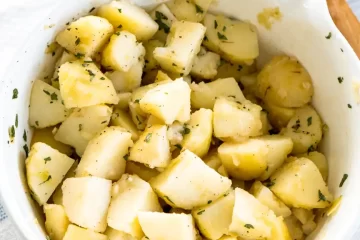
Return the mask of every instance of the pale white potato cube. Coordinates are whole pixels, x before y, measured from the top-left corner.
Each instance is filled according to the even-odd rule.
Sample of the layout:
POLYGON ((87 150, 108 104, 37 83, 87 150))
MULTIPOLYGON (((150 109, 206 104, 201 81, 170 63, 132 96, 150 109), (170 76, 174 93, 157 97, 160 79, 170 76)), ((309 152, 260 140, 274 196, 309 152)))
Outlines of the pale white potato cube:
POLYGON ((192 210, 192 215, 202 235, 209 239, 218 239, 225 234, 229 234, 229 227, 231 223, 232 219, 233 210, 235 201, 235 195, 233 189, 222 197, 214 202, 209 200, 207 205, 192 210))
POLYGON ((67 116, 68 116, 69 112, 65 107, 59 90, 44 82, 40 80, 36 80, 32 87, 30 100, 29 117, 29 124, 36 128, 44 128, 55 125, 64 121, 67 116))
POLYGON ((306 153, 302 154, 296 156, 298 157, 303 157, 308 159, 314 162, 314 163, 318 168, 325 182, 326 180, 327 182, 328 174, 328 163, 326 158, 325 155, 319 152, 315 151, 306 153))
MULTIPOLYGON (((156 75, 156 77, 154 81, 156 84, 156 82, 167 81, 172 81, 172 80, 167 74, 160 70, 159 69, 156 75)), ((185 80, 187 79, 183 78, 184 81, 187 81, 185 80)))
POLYGON ((108 240, 108 238, 106 235, 95 232, 91 230, 82 228, 72 224, 70 224, 64 237, 63 240, 77 240, 81 239, 92 240, 108 240))
MULTIPOLYGON (((102 65, 106 68, 124 72, 128 72, 133 67, 144 57, 145 53, 145 49, 142 45, 142 43, 137 42, 135 35, 127 31, 122 31, 114 33, 110 39, 109 44, 105 48, 102 53, 102 65)), ((133 68, 132 73, 129 73, 130 76, 138 72, 138 67, 134 69, 133 68)), ((141 69, 143 66, 143 62, 141 66, 141 69)))
MULTIPOLYGON (((269 135, 269 131, 272 129, 273 129, 268 119, 268 115, 266 111, 262 110, 260 114, 260 119, 262 123, 262 127, 260 131, 259 135, 269 135)), ((249 101, 253 102, 252 100, 249 101)))
POLYGON ((289 231, 291 238, 291 239, 296 240, 300 239, 299 240, 303 239, 304 233, 303 234, 301 223, 299 222, 295 216, 292 215, 284 219, 286 225, 289 231))
POLYGON ((167 5, 174 14, 179 20, 184 20, 194 22, 201 22, 209 8, 211 3, 214 0, 199 0, 187 1, 179 0, 175 0, 167 3, 167 5))
POLYGON ((81 157, 88 143, 97 133, 106 128, 110 121, 112 110, 111 108, 105 105, 96 105, 92 106, 79 109, 74 109, 70 115, 61 125, 57 131, 54 137, 57 141, 73 146, 75 148, 78 155, 81 157))
POLYGON ((235 137, 244 138, 255 136, 259 135, 260 130, 262 129, 261 114, 261 107, 246 100, 241 103, 233 100, 235 98, 224 97, 220 97, 216 99, 214 106, 214 135, 219 138, 235 137))
POLYGON ((265 110, 269 113, 268 116, 270 121, 272 125, 278 129, 280 129, 287 126, 291 118, 295 115, 296 111, 296 109, 294 108, 286 108, 277 106, 272 104, 266 103, 264 103, 263 106, 265 110))
POLYGON ((87 146, 76 171, 76 177, 93 176, 107 179, 115 181, 120 179, 121 175, 125 172, 126 161, 127 161, 129 149, 133 144, 131 137, 132 135, 124 129, 120 127, 108 127, 99 133, 91 140, 89 142, 87 146))
POLYGON ((103 178, 93 177, 82 177, 78 178, 69 178, 65 180, 62 186, 63 196, 63 202, 66 213, 72 223, 76 224, 79 226, 90 229, 96 232, 105 232, 107 225, 106 218, 111 198, 111 188, 112 182, 103 178))
POLYGON ((214 81, 207 83, 201 82, 197 84, 193 82, 190 86, 192 91, 191 96, 191 104, 193 108, 204 108, 213 109, 216 99, 221 96, 226 97, 233 97, 237 101, 242 102, 246 100, 238 84, 234 78, 226 78, 224 79, 218 79, 214 81))
POLYGON ((34 144, 31 148, 29 155, 25 162, 26 168, 26 172, 27 182, 34 198, 40 205, 44 205, 49 199, 56 188, 61 182, 66 174, 74 163, 74 160, 47 145, 39 142, 34 144))
POLYGON ((56 88, 59 89, 59 75, 58 77, 59 70, 62 64, 63 64, 70 61, 76 61, 77 59, 77 57, 68 51, 64 51, 60 59, 56 62, 55 69, 53 76, 53 77, 51 80, 51 85, 56 88))
POLYGON ((138 214, 139 222, 146 236, 150 239, 156 239, 187 240, 196 240, 196 234, 195 225, 191 215, 187 214, 166 213, 148 212, 141 212, 138 214))
POLYGON ((190 74, 195 77, 197 77, 203 79, 213 79, 217 74, 217 70, 220 65, 221 61, 220 60, 220 55, 217 54, 209 51, 207 51, 203 48, 202 47, 198 55, 196 56, 192 66, 190 74))
POLYGON ((130 92, 122 92, 117 94, 118 96, 119 101, 117 105, 115 105, 116 108, 122 110, 128 110, 129 106, 129 101, 130 103, 132 93, 130 92))
POLYGON ((234 178, 241 180, 249 180, 254 179, 262 175, 266 171, 267 165, 267 161, 266 157, 269 151, 264 141, 256 139, 250 139, 242 143, 228 142, 223 143, 218 149, 218 153, 223 165, 225 168, 228 174, 234 178))
POLYGON ((124 174, 119 181, 114 184, 112 190, 112 198, 108 213, 107 220, 108 225, 112 228, 126 233, 132 235, 133 237, 140 238, 144 236, 144 234, 139 223, 138 217, 138 213, 142 211, 152 211, 161 212, 162 210, 156 195, 149 184, 137 176, 135 175, 124 174))
POLYGON ((97 67, 92 61, 84 60, 78 60, 73 62, 67 62, 60 67, 59 76, 60 92, 66 108, 86 107, 98 104, 117 104, 119 100, 115 89, 112 83, 97 67))
POLYGON ((129 160, 141 163, 151 168, 159 167, 162 168, 167 167, 171 159, 170 148, 169 141, 167 137, 167 127, 164 125, 154 125, 146 129, 140 136, 133 146, 130 151, 129 160))
POLYGON ((126 165, 126 168, 125 172, 132 175, 136 175, 145 181, 147 181, 147 182, 152 178, 158 175, 159 173, 159 171, 158 170, 149 168, 144 165, 140 163, 137 163, 132 161, 128 161, 126 165))
POLYGON ((90 57, 96 52, 106 43, 114 31, 113 27, 106 19, 95 16, 85 16, 73 22, 57 35, 56 40, 60 45, 77 56, 79 58, 86 56, 90 57))
POLYGON ((243 238, 248 239, 266 239, 270 237, 272 229, 270 224, 272 219, 276 218, 274 214, 268 207, 264 205, 260 202, 253 196, 251 194, 240 188, 235 188, 235 203, 232 217, 232 221, 229 228, 230 232, 234 233, 243 238))
POLYGON ((116 28, 130 32, 135 35, 137 40, 142 41, 151 39, 158 29, 158 25, 143 9, 124 0, 119 1, 112 1, 111 3, 103 5, 98 9, 97 15, 106 19, 116 28))
POLYGON ((119 109, 115 109, 112 115, 111 120, 111 125, 121 127, 125 129, 129 132, 131 133, 131 139, 134 141, 138 140, 140 134, 138 130, 132 120, 130 116, 127 112, 124 111, 119 109))
POLYGON ((197 156, 202 157, 207 154, 209 150, 211 142, 213 130, 213 112, 209 109, 201 109, 191 114, 190 120, 184 127, 184 137, 182 143, 182 147, 189 150, 197 155, 197 156))
POLYGON ((63 238, 65 234, 70 223, 63 206, 54 204, 45 204, 44 207, 45 219, 46 219, 45 223, 45 227, 46 231, 51 239, 56 240, 63 240, 63 238))
POLYGON ((146 52, 144 57, 145 61, 145 64, 144 71, 147 72, 151 70, 156 69, 160 67, 157 61, 154 57, 153 53, 156 47, 163 47, 165 44, 164 45, 165 39, 164 42, 154 39, 152 40, 150 40, 144 43, 145 52, 146 52))
POLYGON ((259 181, 255 181, 251 188, 249 192, 257 199, 263 204, 273 211, 276 215, 277 216, 281 216, 285 218, 291 215, 291 210, 278 198, 272 193, 270 189, 265 186, 260 182, 259 181))
POLYGON ((181 78, 174 81, 168 82, 160 82, 162 83, 147 91, 143 97, 139 101, 140 107, 142 111, 146 113, 151 114, 162 120, 167 124, 172 124, 176 120, 183 122, 187 122, 190 118, 190 96, 191 90, 188 84, 181 78))
POLYGON ((161 173, 150 181, 151 186, 154 188, 155 192, 171 206, 186 209, 191 209, 205 205, 209 200, 214 201, 228 191, 231 185, 231 180, 222 176, 214 170, 209 167, 197 156, 188 150, 184 150, 176 159, 172 160, 171 164, 161 173))
POLYGON ((314 221, 310 221, 308 222, 304 224, 303 224, 302 228, 303 232, 307 235, 309 235, 316 229, 317 225, 314 221))
POLYGON ((173 23, 174 22, 178 20, 176 18, 170 10, 167 5, 163 4, 161 4, 155 8, 150 14, 152 18, 159 26, 159 31, 154 35, 153 39, 158 39, 164 42, 165 42, 168 34, 173 23))
POLYGON ((308 222, 313 221, 315 219, 315 215, 313 214, 312 210, 305 209, 301 208, 293 208, 292 211, 293 214, 303 225, 307 223, 308 222))
POLYGON ((272 227, 271 234, 271 238, 270 236, 269 240, 292 240, 291 236, 286 224, 285 225, 284 219, 282 216, 278 217, 271 216, 271 220, 270 224, 272 227))
POLYGON ((135 238, 129 234, 113 229, 109 227, 108 227, 104 234, 108 237, 108 240, 137 240, 137 238, 135 238))
POLYGON ((292 152, 294 154, 299 154, 307 152, 314 151, 322 138, 322 122, 319 115, 313 107, 309 106, 305 106, 297 109, 294 116, 290 120, 286 128, 282 129, 281 134, 291 138, 294 144, 292 152))
POLYGON ((161 47, 155 48, 154 53, 155 58, 163 69, 168 71, 177 73, 185 75, 188 75, 191 69, 194 60, 196 56, 200 50, 201 43, 204 37, 206 29, 202 24, 182 21, 178 21, 173 23, 168 36, 165 47, 161 47))
POLYGON ((316 166, 311 160, 304 158, 300 158, 284 165, 273 174, 270 179, 272 183, 271 189, 275 194, 278 197, 287 205, 292 207, 308 209, 317 208, 324 208, 330 206, 333 199, 333 197, 330 192, 323 179, 321 174, 316 166))

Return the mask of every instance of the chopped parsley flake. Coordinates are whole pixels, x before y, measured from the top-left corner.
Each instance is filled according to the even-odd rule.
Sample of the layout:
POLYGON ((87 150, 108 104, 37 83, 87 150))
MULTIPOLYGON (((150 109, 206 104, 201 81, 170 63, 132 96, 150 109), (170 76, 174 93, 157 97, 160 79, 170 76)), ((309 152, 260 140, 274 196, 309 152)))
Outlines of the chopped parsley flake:
POLYGON ((296 132, 300 127, 300 120, 298 120, 300 119, 296 120, 295 125, 292 126, 292 127, 296 132))
POLYGON ((189 128, 186 126, 184 126, 182 133, 181 131, 182 135, 186 135, 190 133, 191 132, 190 128, 189 128))
POLYGON ((17 99, 18 97, 18 89, 16 88, 12 90, 14 91, 13 92, 12 99, 17 99))
POLYGON ((226 26, 224 26, 223 29, 224 33, 226 30, 226 26))
POLYGON ((74 56, 79 59, 84 57, 85 55, 81 53, 76 53, 74 56))
POLYGON ((122 13, 122 9, 118 9, 118 12, 121 13, 122 13))
POLYGON ((9 127, 8 133, 10 138, 13 139, 15 136, 15 128, 13 124, 11 127, 9 127))
POLYGON ((332 37, 332 33, 330 31, 326 37, 324 38, 329 39, 332 37))
POLYGON ((79 124, 78 131, 82 131, 83 127, 83 125, 81 124, 79 124))
POLYGON ((46 91, 48 90, 43 90, 44 93, 50 96, 51 95, 50 92, 46 91))
POLYGON ((52 101, 53 100, 58 100, 58 97, 56 93, 55 92, 50 95, 52 101))
POLYGON ((210 200, 206 203, 211 204, 212 202, 212 200, 210 200))
POLYGON ((15 123, 15 127, 18 128, 18 114, 16 114, 15 123))
POLYGON ((159 26, 159 30, 164 30, 165 33, 169 33, 170 31, 170 27, 168 25, 163 22, 163 20, 167 20, 169 18, 162 13, 158 11, 155 12, 155 17, 156 17, 155 21, 159 26))
POLYGON ((217 21, 215 19, 214 21, 214 28, 217 29, 218 25, 217 21))
POLYGON ((309 117, 307 120, 307 124, 308 126, 312 125, 312 117, 309 117))
POLYGON ((182 148, 183 148, 181 144, 175 144, 177 145, 173 145, 180 150, 182 150, 182 148))
POLYGON ((269 188, 273 186, 274 184, 275 186, 275 182, 273 181, 268 181, 264 183, 265 186, 269 188))
POLYGON ((76 47, 78 45, 79 45, 81 41, 80 38, 77 38, 75 42, 76 47))
POLYGON ((117 28, 122 28, 122 27, 121 23, 117 28))
POLYGON ((129 153, 125 155, 122 157, 127 161, 129 157, 129 153))
POLYGON ((339 185, 340 189, 341 188, 347 179, 348 178, 348 174, 344 174, 339 185))
POLYGON ((343 77, 339 77, 337 78, 339 83, 341 84, 343 82, 344 78, 343 77))
POLYGON ((90 77, 90 81, 92 81, 95 76, 95 75, 91 70, 87 69, 85 70, 89 73, 90 77))
POLYGON ((245 224, 244 227, 250 229, 254 229, 254 226, 250 224, 245 224))
POLYGON ((35 121, 36 126, 39 126, 39 121, 35 121))
POLYGON ((198 212, 197 211, 197 215, 202 215, 205 211, 206 210, 202 210, 198 212))
POLYGON ((27 144, 26 143, 23 147, 23 150, 24 148, 26 159, 28 157, 29 153, 29 149, 27 144))
POLYGON ((308 153, 316 150, 315 149, 315 148, 312 144, 308 149, 307 153, 308 151, 308 153))
POLYGON ((47 179, 43 182, 38 185, 41 185, 51 180, 52 178, 50 174, 47 179))
POLYGON ((228 40, 226 36, 218 32, 217 35, 220 40, 228 40))
POLYGON ((49 161, 51 161, 51 157, 46 157, 45 159, 44 157, 45 164, 49 161))
POLYGON ((326 198, 320 190, 318 190, 318 195, 319 199, 318 202, 322 201, 326 201, 327 199, 326 198))
POLYGON ((149 143, 151 141, 152 133, 148 133, 146 137, 145 138, 144 142, 149 143))
POLYGON ((94 7, 90 9, 89 12, 90 13, 95 10, 95 7, 94 7))
POLYGON ((351 104, 347 104, 348 108, 351 109, 352 107, 352 105, 351 104))
POLYGON ((164 198, 168 200, 170 202, 174 204, 174 203, 168 196, 164 196, 164 198))
POLYGON ((203 10, 199 5, 195 4, 196 12, 199 13, 203 13, 204 11, 203 10))
POLYGON ((23 135, 23 139, 26 143, 27 139, 27 134, 25 129, 23 135))
POLYGON ((103 77, 101 77, 100 80, 105 80, 105 78, 103 77))

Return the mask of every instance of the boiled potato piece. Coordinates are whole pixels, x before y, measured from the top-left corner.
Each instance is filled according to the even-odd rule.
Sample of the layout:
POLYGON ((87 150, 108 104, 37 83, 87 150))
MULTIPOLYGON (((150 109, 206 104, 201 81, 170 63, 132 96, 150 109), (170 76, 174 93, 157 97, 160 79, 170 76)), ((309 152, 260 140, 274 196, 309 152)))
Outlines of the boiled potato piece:
POLYGON ((201 48, 201 49, 198 55, 196 56, 192 66, 190 74, 195 77, 197 77, 203 79, 213 79, 217 74, 217 69, 220 65, 220 57, 218 54, 208 51, 207 52, 205 48, 201 48))
POLYGON ((296 109, 294 108, 286 108, 277 106, 272 104, 266 103, 263 106, 265 110, 269 113, 269 119, 272 125, 276 127, 278 129, 280 129, 287 126, 291 118, 295 115, 296 111, 296 109))
POLYGON ((239 64, 245 63, 250 66, 253 63, 254 59, 258 57, 259 53, 258 39, 256 31, 250 23, 242 22, 238 20, 234 20, 221 15, 215 16, 211 14, 206 14, 204 20, 204 24, 206 28, 206 35, 207 39, 203 44, 212 51, 219 53, 225 59, 231 62, 239 64))
POLYGON ((57 150, 60 152, 69 156, 73 153, 73 149, 70 146, 57 141, 54 139, 53 128, 46 128, 42 129, 38 129, 34 130, 32 138, 30 147, 34 145, 35 143, 40 142, 44 143, 57 150))
POLYGON ((148 181, 152 178, 158 175, 159 173, 160 172, 155 169, 153 169, 149 168, 142 164, 131 161, 128 161, 126 165, 126 168, 125 172, 129 174, 136 175, 145 181, 148 181))
POLYGON ((313 107, 309 106, 305 106, 305 107, 297 109, 295 115, 291 119, 288 124, 286 128, 282 129, 281 134, 291 138, 294 144, 292 154, 299 154, 312 151, 316 149, 319 143, 322 138, 322 122, 319 115, 313 107))
POLYGON ((70 115, 62 124, 59 128, 54 136, 57 141, 73 146, 75 148, 78 155, 81 157, 89 141, 99 132, 104 129, 109 124, 112 112, 111 108, 105 105, 96 105, 92 106, 79 109, 74 109, 70 115))
POLYGON ((129 234, 113 229, 109 227, 108 227, 104 234, 108 237, 108 240, 138 240, 129 234))
POLYGON ((311 152, 310 152, 298 155, 298 157, 303 157, 308 159, 314 162, 314 163, 318 168, 325 182, 326 180, 327 182, 328 174, 328 163, 326 157, 322 153, 315 151, 311 152))
POLYGON ((240 180, 249 180, 254 179, 262 175, 266 171, 267 165, 267 161, 266 157, 268 153, 268 149, 265 142, 257 139, 250 139, 247 141, 242 143, 226 142, 221 145, 218 149, 218 153, 223 165, 230 176, 240 180))
POLYGON ((149 40, 149 41, 144 43, 144 47, 146 51, 144 58, 145 60, 145 64, 144 71, 148 72, 148 71, 159 68, 160 67, 157 61, 154 57, 153 53, 156 47, 162 47, 166 44, 163 42, 155 39, 153 40, 149 40))
POLYGON ((244 190, 237 188, 235 190, 235 201, 234 208, 232 216, 232 220, 229 228, 230 232, 237 234, 237 235, 246 239, 270 239, 272 229, 271 226, 271 220, 275 218, 274 213, 267 207, 260 202, 253 196, 244 190))
POLYGON ((117 105, 115 105, 115 107, 121 110, 128 110, 129 106, 129 103, 131 99, 131 95, 133 95, 129 92, 128 92, 117 93, 119 101, 117 105))
POLYGON ((79 60, 72 62, 67 62, 60 67, 59 74, 60 92, 66 108, 84 107, 99 104, 117 104, 119 100, 117 96, 116 91, 112 83, 97 67, 92 61, 84 60, 79 60))
POLYGON ((277 216, 287 217, 291 215, 291 210, 279 199, 272 193, 270 189, 266 187, 260 182, 259 181, 255 181, 251 188, 249 192, 257 199, 263 204, 271 209, 276 215, 277 216))
POLYGON ((220 97, 216 99, 214 106, 214 119, 213 123, 214 127, 214 135, 219 138, 226 138, 230 137, 239 138, 243 138, 245 139, 252 136, 257 136, 262 129, 261 114, 261 107, 246 100, 241 103, 236 101, 231 97, 220 97))
MULTIPOLYGON (((63 205, 63 199, 62 186, 62 182, 57 188, 52 196, 53 203, 59 205, 63 205)), ((77 161, 76 160, 69 170, 66 175, 65 174, 64 180, 68 178, 72 178, 75 177, 76 173, 76 169, 78 165, 79 162, 77 161)))
POLYGON ((210 147, 213 129, 212 123, 213 121, 213 112, 208 109, 201 109, 191 114, 190 120, 186 126, 186 133, 184 130, 184 138, 182 142, 182 147, 189 150, 197 155, 197 156, 202 157, 207 153, 210 147))
POLYGON ((92 240, 108 240, 108 238, 106 235, 95 232, 91 230, 82 228, 72 224, 70 224, 63 239, 64 240, 77 240, 81 239, 92 240))
POLYGON ((208 205, 198 208, 192 209, 192 215, 195 220, 196 224, 201 232, 203 236, 209 239, 219 239, 223 235, 228 233, 230 224, 232 220, 232 217, 235 199, 235 195, 233 189, 227 193, 222 197, 214 202, 208 200, 208 205))
POLYGON ((200 22, 204 17, 209 8, 211 3, 214 0, 193 0, 187 1, 179 0, 175 0, 167 3, 167 5, 174 14, 175 15, 177 19, 182 20, 194 22, 200 22))
POLYGON ((168 71, 177 73, 185 75, 188 75, 192 67, 192 65, 196 56, 200 50, 201 43, 204 37, 206 29, 202 24, 182 21, 177 21, 172 24, 169 35, 168 35, 165 47, 156 47, 153 53, 154 57, 163 69, 168 71))
POLYGON ((276 171, 271 177, 272 184, 271 189, 275 194, 278 197, 287 205, 292 207, 308 209, 317 208, 324 208, 330 206, 333 197, 329 191, 328 188, 315 164, 311 160, 304 158, 300 158, 296 160, 286 164, 276 171))
POLYGON ((66 214, 63 206, 54 204, 45 204, 44 207, 45 219, 46 217, 45 226, 46 230, 49 235, 50 238, 54 240, 62 240, 70 223, 66 214))
POLYGON ((314 220, 315 216, 311 210, 304 209, 300 208, 293 208, 292 211, 293 214, 303 225, 310 221, 314 220))
POLYGON ((158 28, 157 24, 144 10, 137 6, 132 4, 127 1, 122 0, 120 1, 112 1, 111 3, 103 5, 98 9, 97 15, 106 19, 112 24, 114 28, 127 31, 135 35, 137 40, 142 41, 151 39, 153 35, 157 32, 158 28))
POLYGON ((257 84, 259 96, 266 102, 282 107, 286 107, 290 108, 295 107, 301 107, 310 102, 314 91, 311 78, 309 74, 303 66, 296 59, 285 56, 276 56, 265 66, 259 74, 257 84))
POLYGON ((216 99, 222 96, 227 97, 233 97, 237 101, 242 102, 246 100, 239 86, 234 78, 226 78, 224 79, 218 79, 214 81, 207 83, 201 82, 197 84, 193 82, 190 87, 192 91, 191 96, 191 103, 192 107, 197 109, 200 108, 204 108, 213 109, 216 99))
MULTIPOLYGON (((172 81, 172 80, 167 74, 160 70, 158 70, 156 77, 154 81, 156 84, 156 82, 167 81, 172 81)), ((185 81, 186 81, 184 77, 183 79, 185 81)))
POLYGON ((292 215, 284 219, 286 225, 289 231, 291 238, 291 239, 296 240, 302 240, 304 235, 302 231, 302 227, 300 222, 292 215))
POLYGON ((62 186, 63 196, 63 202, 66 213, 70 221, 82 227, 90 229, 97 232, 104 232, 107 226, 106 219, 107 213, 111 198, 111 188, 112 182, 105 179, 91 176, 89 177, 69 178, 65 180, 62 186))
POLYGON ((219 158, 218 153, 216 149, 212 150, 203 158, 203 160, 210 168, 211 168, 215 170, 219 169, 222 165, 221 159, 219 158))
MULTIPOLYGON (((261 111, 260 115, 260 119, 262 123, 262 127, 260 131, 259 135, 269 135, 269 131, 273 128, 272 127, 269 122, 268 118, 268 114, 264 110, 262 111, 261 111)), ((252 100, 251 102, 253 102, 252 100)))
POLYGON ((47 145, 43 143, 38 142, 33 145, 31 149, 28 157, 25 163, 26 167, 26 171, 27 181, 30 189, 34 198, 40 205, 44 205, 49 199, 56 188, 61 182, 66 174, 74 163, 74 160, 47 145))
POLYGON ((214 170, 209 167, 197 156, 188 150, 184 150, 176 159, 172 160, 171 164, 161 173, 149 182, 157 194, 167 202, 170 206, 186 209, 190 209, 206 205, 210 201, 214 201, 230 189, 231 181, 227 178, 223 177, 214 170))
POLYGON ((162 83, 147 91, 143 97, 139 101, 140 107, 142 111, 146 113, 151 114, 160 119, 167 124, 172 124, 176 120, 183 122, 187 122, 190 118, 190 94, 191 90, 188 84, 181 78, 174 81, 168 82, 160 82, 162 83))
POLYGON ((53 76, 51 80, 51 85, 56 88, 59 89, 59 75, 58 77, 59 70, 62 64, 67 63, 65 62, 73 61, 77 60, 77 57, 68 51, 67 50, 63 52, 61 58, 56 62, 55 66, 55 70, 53 76))
POLYGON ((249 66, 244 64, 234 64, 227 61, 221 59, 221 62, 219 67, 217 70, 217 74, 214 79, 223 78, 227 78, 232 77, 236 79, 236 81, 241 82, 243 85, 243 81, 242 78, 246 76, 255 72, 256 70, 256 65, 254 64, 249 66))
POLYGON ((282 216, 276 218, 272 217, 271 225, 272 227, 271 234, 271 238, 270 236, 269 240, 292 240, 291 236, 282 216))
POLYGON ((150 14, 152 18, 159 26, 159 31, 154 35, 153 39, 158 39, 164 42, 165 42, 168 34, 173 23, 174 22, 178 20, 176 18, 170 10, 167 5, 163 4, 161 4, 155 8, 150 14))
POLYGON ((126 161, 127 161, 129 149, 133 144, 131 137, 131 133, 120 127, 108 127, 96 135, 88 144, 76 171, 76 177, 93 176, 107 179, 115 181, 120 179, 121 175, 125 172, 126 161))
POLYGON ((293 148, 293 143, 291 139, 291 138, 278 135, 267 135, 269 136, 264 136, 257 138, 265 143, 268 149, 268 152, 266 156, 267 165, 267 169, 259 178, 259 180, 263 181, 267 179, 283 164, 287 157, 291 152, 293 148))
POLYGON ((167 127, 164 125, 154 125, 146 129, 140 136, 133 146, 130 151, 129 160, 141 163, 151 168, 159 167, 161 168, 166 167, 169 163, 171 159, 170 148, 169 141, 167 137, 167 127))
POLYGON ((139 132, 128 113, 124 111, 119 109, 115 109, 112 115, 111 120, 111 125, 121 127, 125 129, 129 132, 131 133, 131 137, 133 141, 139 140, 138 139, 140 134, 139 132))
POLYGON ((110 39, 109 44, 105 48, 102 54, 102 65, 108 68, 119 71, 123 72, 127 72, 134 67, 131 72, 126 75, 124 73, 124 77, 133 78, 138 75, 139 69, 143 67, 144 63, 140 65, 136 66, 141 58, 143 58, 145 54, 145 49, 141 43, 137 42, 136 36, 127 31, 122 31, 114 33, 110 39))
POLYGON ((185 214, 168 213, 146 212, 140 212, 138 216, 140 224, 146 236, 150 239, 158 239, 185 240, 196 240, 196 231, 193 219, 192 219, 191 215, 185 214))
POLYGON ((307 235, 309 235, 316 229, 317 225, 314 221, 310 221, 308 222, 304 224, 303 224, 302 228, 303 232, 307 235))
POLYGON ((29 124, 36 128, 44 128, 55 125, 64 121, 70 112, 65 107, 59 90, 44 82, 40 80, 36 80, 33 84, 31 92, 29 114, 29 124))
POLYGON ((112 190, 112 198, 108 213, 107 220, 109 226, 114 229, 124 232, 133 236, 133 237, 140 238, 144 236, 144 234, 139 223, 138 217, 138 213, 142 211, 154 211, 158 212, 162 211, 161 206, 160 206, 156 195, 149 184, 137 176, 135 175, 124 174, 119 181, 114 184, 112 190))
POLYGON ((86 56, 91 56, 101 48, 108 40, 112 34, 114 30, 112 26, 106 19, 94 16, 85 16, 71 23, 66 29, 62 31, 57 35, 56 40, 60 45, 77 56, 79 58, 86 56))

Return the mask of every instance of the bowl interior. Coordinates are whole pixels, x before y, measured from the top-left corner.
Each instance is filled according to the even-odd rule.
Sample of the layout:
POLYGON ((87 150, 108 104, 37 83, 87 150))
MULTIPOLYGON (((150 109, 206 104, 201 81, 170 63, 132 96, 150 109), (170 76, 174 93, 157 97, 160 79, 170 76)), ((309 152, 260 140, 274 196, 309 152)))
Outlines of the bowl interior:
MULTIPOLYGON (((360 191, 357 185, 360 181, 355 169, 360 169, 359 163, 360 155, 358 148, 360 141, 360 130, 357 126, 357 116, 360 116, 353 84, 360 79, 360 66, 356 56, 344 38, 334 25, 327 11, 325 0, 299 0, 295 1, 283 0, 218 0, 212 5, 211 10, 250 22, 257 26, 260 38, 261 54, 258 63, 262 66, 272 55, 284 53, 298 58, 312 76, 315 92, 313 103, 329 129, 320 145, 329 162, 329 187, 336 197, 344 195, 338 213, 331 217, 324 217, 316 232, 308 238, 325 239, 350 239, 355 236, 360 214, 360 191), (283 17, 280 22, 275 22, 271 30, 267 30, 257 22, 257 14, 267 8, 279 7, 283 17), (338 188, 344 173, 350 176, 344 187, 338 188), (342 85, 338 81, 338 77, 344 77, 342 85), (326 38, 329 32, 333 33, 331 39, 326 38)), ((27 124, 30 89, 34 79, 47 77, 53 70, 54 58, 50 55, 44 53, 47 44, 52 42, 56 33, 62 29, 65 23, 86 14, 94 6, 99 6, 109 0, 65 0, 61 1, 51 0, 40 0, 35 2, 26 0, 23 5, 8 9, 0 19, 0 30, 8 33, 0 42, 4 48, 1 60, 0 79, 0 104, 2 112, 0 119, 0 188, 5 206, 12 217, 27 238, 32 240, 45 239, 39 214, 31 200, 25 183, 24 166, 25 157, 24 146, 29 145, 31 138, 31 130, 27 124), (20 119, 14 142, 8 143, 8 128, 14 124, 16 113, 20 119), (19 92, 17 100, 12 98, 15 87, 19 92), (27 134, 27 140, 22 139, 25 130, 27 134)), ((151 6, 159 2, 159 0, 132 0, 140 5, 151 6)))

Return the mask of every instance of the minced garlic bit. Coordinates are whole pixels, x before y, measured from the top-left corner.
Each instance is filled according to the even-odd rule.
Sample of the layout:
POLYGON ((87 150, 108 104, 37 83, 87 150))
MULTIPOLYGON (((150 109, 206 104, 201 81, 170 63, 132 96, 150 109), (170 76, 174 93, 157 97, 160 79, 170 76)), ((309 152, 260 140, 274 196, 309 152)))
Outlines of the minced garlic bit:
POLYGON ((342 200, 342 194, 341 196, 334 200, 333 204, 331 206, 327 211, 326 213, 328 217, 329 216, 330 216, 336 212, 340 206, 340 204, 342 200))
POLYGON ((360 104, 360 82, 355 82, 354 80, 352 84, 353 86, 354 96, 356 104, 360 104))
POLYGON ((277 8, 267 8, 263 9, 263 11, 257 15, 257 17, 259 24, 263 26, 267 29, 270 30, 275 22, 276 21, 281 21, 283 15, 282 14, 280 11, 279 7, 275 7, 277 8))

